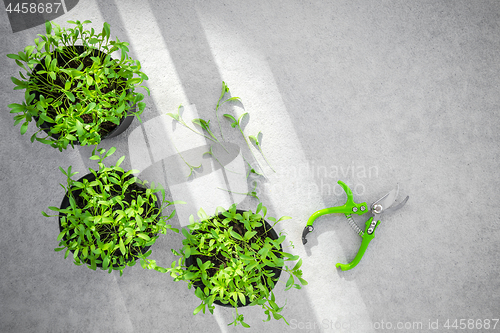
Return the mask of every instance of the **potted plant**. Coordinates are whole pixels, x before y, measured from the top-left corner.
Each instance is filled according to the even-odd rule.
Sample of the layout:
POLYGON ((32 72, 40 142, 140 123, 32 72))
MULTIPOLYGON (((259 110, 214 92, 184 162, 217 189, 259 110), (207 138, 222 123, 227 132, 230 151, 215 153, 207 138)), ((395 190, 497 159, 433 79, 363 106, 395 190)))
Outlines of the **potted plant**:
POLYGON ((65 259, 71 252, 76 265, 86 264, 95 271, 97 267, 107 271, 119 270, 121 276, 125 267, 135 265, 136 259, 140 259, 142 268, 153 269, 162 272, 167 272, 164 268, 157 266, 155 261, 147 258, 151 253, 149 249, 155 242, 160 234, 165 234, 168 230, 179 231, 166 223, 175 213, 175 209, 168 217, 162 215, 162 211, 167 207, 178 202, 165 201, 165 190, 153 187, 148 187, 146 182, 141 181, 131 174, 137 170, 124 171, 120 166, 125 157, 123 155, 114 166, 108 167, 104 165, 103 160, 114 153, 116 149, 112 147, 107 153, 104 149, 94 150, 90 160, 98 160, 99 170, 94 170, 89 167, 90 173, 76 181, 70 178, 79 172, 71 172, 71 166, 66 171, 60 167, 61 172, 67 177, 67 186, 61 185, 66 190, 66 194, 59 208, 55 207, 48 207, 60 215, 52 215, 42 212, 45 217, 59 216, 60 233, 58 237, 59 247, 54 251, 65 251, 65 259), (163 195, 159 198, 158 192, 163 195))
MULTIPOLYGON (((40 35, 34 41, 36 45, 30 45, 16 54, 8 54, 25 73, 19 72, 20 78, 10 78, 16 86, 14 90, 25 90, 25 99, 21 104, 15 103, 9 105, 12 113, 16 113, 14 126, 21 123, 21 134, 26 133, 29 122, 35 120, 38 131, 32 135, 31 141, 36 140, 61 150, 66 149, 68 145, 80 144, 98 145, 102 139, 118 135, 128 127, 136 115, 139 119, 145 107, 143 94, 136 92, 135 88, 148 78, 141 70, 140 62, 132 59, 128 56, 128 43, 110 39, 110 25, 105 22, 101 33, 97 34, 93 28, 87 30, 82 27, 92 21, 67 21, 75 26, 71 28, 62 28, 56 23, 46 21, 46 35, 40 35), (121 57, 117 59, 112 57, 114 51, 120 51, 121 57)), ((149 93, 148 87, 141 86, 149 93)))
POLYGON ((243 306, 260 305, 268 316, 265 321, 270 320, 271 315, 278 320, 282 318, 288 324, 280 313, 285 306, 279 307, 276 303, 273 289, 283 271, 290 273, 286 285, 286 290, 293 287, 300 289, 300 285, 295 283, 295 277, 303 286, 308 283, 302 278, 301 259, 290 269, 284 262, 300 259, 299 257, 283 251, 281 244, 285 239, 285 235, 278 236, 273 228, 276 223, 289 217, 282 217, 278 221, 270 216, 266 219, 275 223, 271 226, 265 219, 267 209, 260 202, 255 212, 238 210, 235 204, 226 210, 219 206, 214 215, 210 217, 201 209, 198 214, 200 221, 196 224, 192 215, 190 219, 189 231, 183 228, 183 248, 178 251, 172 250, 174 254, 181 257, 167 269, 175 281, 183 280, 188 282, 188 288, 194 287, 196 296, 202 300, 201 304, 195 308, 193 315, 202 310, 205 314, 206 307, 213 314, 214 304, 234 307, 236 312, 235 319, 231 324, 236 325, 240 322, 245 328, 250 326, 244 322, 244 316, 238 313, 238 308, 243 306))

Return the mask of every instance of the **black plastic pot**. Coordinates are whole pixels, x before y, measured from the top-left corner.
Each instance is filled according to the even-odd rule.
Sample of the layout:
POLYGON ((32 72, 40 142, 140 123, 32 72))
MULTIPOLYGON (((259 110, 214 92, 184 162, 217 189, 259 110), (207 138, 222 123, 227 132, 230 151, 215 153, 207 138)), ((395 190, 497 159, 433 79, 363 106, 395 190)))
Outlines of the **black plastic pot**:
MULTIPOLYGON (((263 220, 266 230, 269 230, 268 235, 273 241, 279 238, 278 234, 276 232, 267 221, 263 220)), ((274 274, 273 280, 274 282, 278 281, 282 271, 281 269, 274 267, 265 266, 265 270, 272 270, 274 274)), ((194 259, 193 261, 192 255, 185 260, 185 265, 189 267, 190 266, 195 264, 194 259)), ((250 304, 250 300, 248 296, 246 296, 246 300, 245 305, 238 299, 238 304, 237 302, 238 307, 246 306, 250 304)), ((232 307, 231 303, 225 304, 218 300, 215 300, 213 303, 220 306, 227 307, 232 307)), ((200 287, 203 289, 205 286, 200 280, 194 283, 195 288, 200 287)), ((246 211, 237 209, 236 212, 241 214, 246 211)), ((280 243, 280 251, 284 250, 283 249, 280 243)), ((219 217, 223 217, 222 214, 218 214, 219 217)))
MULTIPOLYGON (((68 192, 67 192, 64 197, 59 208, 64 209, 70 206, 68 192)), ((81 182, 86 179, 90 182, 95 180, 95 175, 91 173, 84 176, 76 181, 81 182)), ((63 229, 61 222, 61 218, 67 214, 60 213, 59 218, 59 229, 62 233, 63 229)), ((155 204, 157 209, 161 209, 160 198, 156 192, 157 199, 155 204)), ((140 252, 144 254, 150 250, 151 246, 147 246, 142 248, 140 252)), ((73 191, 74 197, 78 197, 81 192, 81 189, 73 191)), ((125 262, 129 262, 133 259, 129 257, 128 259, 125 259, 125 262)), ((102 263, 97 263, 96 266, 98 267, 102 267, 102 263)), ((81 259, 81 261, 89 265, 91 262, 86 262, 81 259)), ((120 267, 117 265, 113 265, 113 267, 120 267)), ((74 253, 74 250, 69 250, 73 253, 74 253)), ((65 235, 62 239, 66 239, 65 235)), ((142 185, 138 184, 139 186, 143 187, 142 185)))
MULTIPOLYGON (((127 116, 120 119, 120 123, 114 129, 107 133, 101 136, 101 140, 112 138, 117 136, 125 131, 131 124, 134 118, 135 117, 131 114, 136 111, 136 107, 133 107, 127 111, 127 116)), ((55 139, 59 138, 61 134, 55 133, 50 133, 51 124, 44 121, 39 128, 55 139)), ((95 49, 89 55, 98 57, 102 58, 106 58, 107 54, 99 50, 95 49)), ((59 64, 70 59, 59 53, 56 57, 59 64)), ((74 47, 81 53, 85 52, 86 47, 78 45, 74 47)), ((42 65, 38 63, 33 70, 33 73, 43 69, 42 65)), ((32 91, 35 95, 35 100, 39 99, 41 94, 36 91, 32 91)), ((73 144, 80 145, 79 139, 75 141, 72 141, 73 144)), ((37 115, 33 118, 38 122, 39 118, 37 115)))

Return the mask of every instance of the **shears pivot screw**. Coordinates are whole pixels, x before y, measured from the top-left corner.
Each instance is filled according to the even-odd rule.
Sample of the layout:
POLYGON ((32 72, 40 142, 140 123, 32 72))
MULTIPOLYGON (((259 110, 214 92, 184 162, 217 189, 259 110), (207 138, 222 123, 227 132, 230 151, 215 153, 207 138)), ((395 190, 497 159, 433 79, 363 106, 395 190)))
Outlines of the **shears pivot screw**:
POLYGON ((378 214, 382 211, 383 207, 379 204, 375 205, 374 204, 373 209, 374 213, 378 214))
POLYGON ((357 207, 353 207, 352 210, 353 212, 357 212, 358 208, 357 210, 357 207))
POLYGON ((366 207, 364 205, 360 207, 361 211, 365 211, 366 207))

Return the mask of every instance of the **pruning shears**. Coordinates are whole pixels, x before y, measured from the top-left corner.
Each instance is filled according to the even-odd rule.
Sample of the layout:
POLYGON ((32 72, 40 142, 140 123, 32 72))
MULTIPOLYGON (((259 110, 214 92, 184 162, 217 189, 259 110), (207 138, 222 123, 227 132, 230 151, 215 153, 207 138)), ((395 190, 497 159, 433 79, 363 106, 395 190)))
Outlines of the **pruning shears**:
POLYGON ((353 193, 347 185, 341 181, 337 183, 343 188, 347 195, 346 203, 342 206, 332 207, 320 210, 311 215, 302 234, 302 240, 303 244, 307 243, 306 235, 314 230, 313 224, 314 220, 323 215, 337 213, 344 213, 351 228, 362 238, 362 242, 357 254, 351 263, 347 264, 336 263, 336 267, 340 267, 343 271, 352 269, 359 263, 372 239, 375 237, 375 229, 379 226, 381 214, 390 211, 394 211, 405 205, 409 198, 408 195, 400 204, 394 205, 397 196, 399 192, 399 185, 381 198, 373 203, 368 210, 366 202, 356 204, 353 199, 353 193), (365 231, 361 230, 352 218, 352 214, 362 215, 369 212, 373 215, 365 223, 365 231))

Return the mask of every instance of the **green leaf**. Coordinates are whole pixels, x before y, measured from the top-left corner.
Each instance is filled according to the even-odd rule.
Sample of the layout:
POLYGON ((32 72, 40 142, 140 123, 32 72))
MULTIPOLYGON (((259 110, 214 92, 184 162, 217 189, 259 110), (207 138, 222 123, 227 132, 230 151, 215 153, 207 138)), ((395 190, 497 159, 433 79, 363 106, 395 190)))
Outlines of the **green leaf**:
POLYGON ((284 235, 280 237, 276 240, 274 240, 274 243, 278 245, 280 244, 285 240, 286 236, 284 235))
POLYGON ((125 247, 123 241, 123 240, 124 239, 120 238, 119 245, 120 250, 123 255, 127 254, 126 253, 125 247))
POLYGON ((79 248, 76 248, 76 249, 73 254, 73 258, 76 260, 78 258, 79 248))
POLYGON ((47 35, 51 34, 52 29, 52 25, 51 25, 50 21, 46 21, 45 23, 46 33, 47 35))
POLYGON ((116 163, 115 166, 118 167, 119 167, 120 164, 124 161, 125 157, 126 156, 122 156, 116 163))
POLYGON ((138 235, 137 233, 137 236, 147 241, 151 240, 149 239, 151 238, 147 235, 143 233, 139 233, 138 235))
POLYGON ((246 298, 244 294, 240 292, 238 294, 240 300, 243 305, 246 305, 246 298))
POLYGON ((67 231, 64 231, 60 232, 60 233, 57 238, 58 241, 61 241, 63 237, 66 232, 67 231))
POLYGON ((179 121, 179 116, 178 114, 168 113, 166 114, 171 117, 177 121, 179 121))
POLYGON ((75 102, 75 97, 72 92, 68 91, 64 91, 64 92, 68 98, 71 102, 75 102))
POLYGON ((25 87, 25 82, 22 81, 14 77, 11 77, 11 81, 15 84, 22 87, 25 87))
POLYGON ((256 145, 257 147, 259 144, 258 139, 254 136, 252 135, 247 136, 249 137, 250 141, 256 145))
POLYGON ((76 124, 77 132, 78 136, 81 137, 84 135, 84 131, 82 123, 78 120, 76 120, 76 124))
POLYGON ((191 253, 191 249, 190 246, 186 246, 185 250, 184 251, 185 256, 186 258, 190 257, 191 253))
POLYGON ((224 114, 223 116, 233 121, 234 123, 233 122, 232 127, 235 127, 238 122, 237 122, 236 118, 229 114, 224 114))
POLYGON ((203 309, 203 313, 205 313, 205 308, 206 304, 205 303, 201 303, 193 312, 193 315, 195 315, 203 309))
POLYGON ((52 59, 50 66, 50 70, 54 71, 53 70, 57 67, 57 58, 53 58, 55 59, 52 59))
POLYGON ((41 113, 40 116, 40 118, 44 120, 46 122, 51 123, 55 123, 55 121, 51 118, 46 115, 46 113, 41 113))
POLYGON ((232 230, 230 230, 230 232, 231 236, 239 240, 243 240, 243 238, 241 237, 242 236, 232 230))
POLYGON ((288 216, 284 216, 280 218, 277 222, 279 222, 283 220, 293 219, 291 218, 293 217, 288 216))
MULTIPOLYGON (((136 221, 139 229, 142 229, 143 220, 141 216, 140 215, 136 215, 136 221)), ((149 240, 148 238, 147 240, 149 240)))
MULTIPOLYGON (((143 102, 139 102, 137 105, 140 111, 143 111, 145 109, 146 105, 147 104, 143 102)), ((139 116, 137 116, 140 122, 142 122, 139 116)))
POLYGON ((256 236, 254 235, 258 233, 255 231, 247 231, 244 236, 245 241, 246 240, 250 240, 253 236, 256 236))
POLYGON ((28 57, 31 55, 35 48, 35 46, 33 45, 29 45, 31 46, 26 46, 24 50, 24 51, 28 57))
POLYGON ((23 60, 18 56, 20 55, 14 54, 7 54, 7 58, 8 57, 12 59, 19 60, 23 60))
POLYGON ((20 132, 22 135, 26 133, 28 126, 28 122, 24 122, 21 127, 20 132))
POLYGON ((43 41, 39 43, 37 47, 37 51, 39 51, 46 45, 46 41, 43 41))
POLYGON ((242 100, 238 97, 232 97, 224 101, 224 103, 229 101, 240 100, 242 100))
POLYGON ((111 147, 107 152, 104 157, 105 158, 110 156, 116 151, 116 147, 111 147))
POLYGON ((115 115, 121 115, 125 109, 126 104, 124 103, 123 103, 115 110, 114 111, 115 115))
POLYGON ((195 118, 197 119, 193 119, 192 122, 193 123, 197 125, 198 125, 204 129, 208 131, 209 129, 209 120, 208 122, 203 119, 199 118, 195 118))
POLYGON ((244 113, 239 117, 238 121, 238 125, 239 125, 242 119, 247 115, 249 114, 246 112, 244 113))
POLYGON ((300 259, 297 263, 292 270, 294 271, 300 268, 302 264, 302 259, 300 259))
POLYGON ((241 254, 239 257, 241 258, 239 259, 248 260, 252 260, 252 262, 255 258, 249 255, 245 254, 241 254))
POLYGON ((287 291, 292 286, 294 282, 294 278, 293 275, 290 275, 288 280, 287 280, 286 285, 287 291))
POLYGON ((107 269, 110 261, 109 256, 105 256, 103 260, 102 267, 103 269, 107 269))
POLYGON ((106 38, 109 39, 110 37, 110 25, 106 22, 104 22, 103 27, 103 32, 104 36, 108 37, 106 38))
POLYGON ((294 255, 289 253, 283 252, 282 255, 290 260, 295 261, 293 260, 298 260, 299 258, 299 256, 298 255, 294 255))

